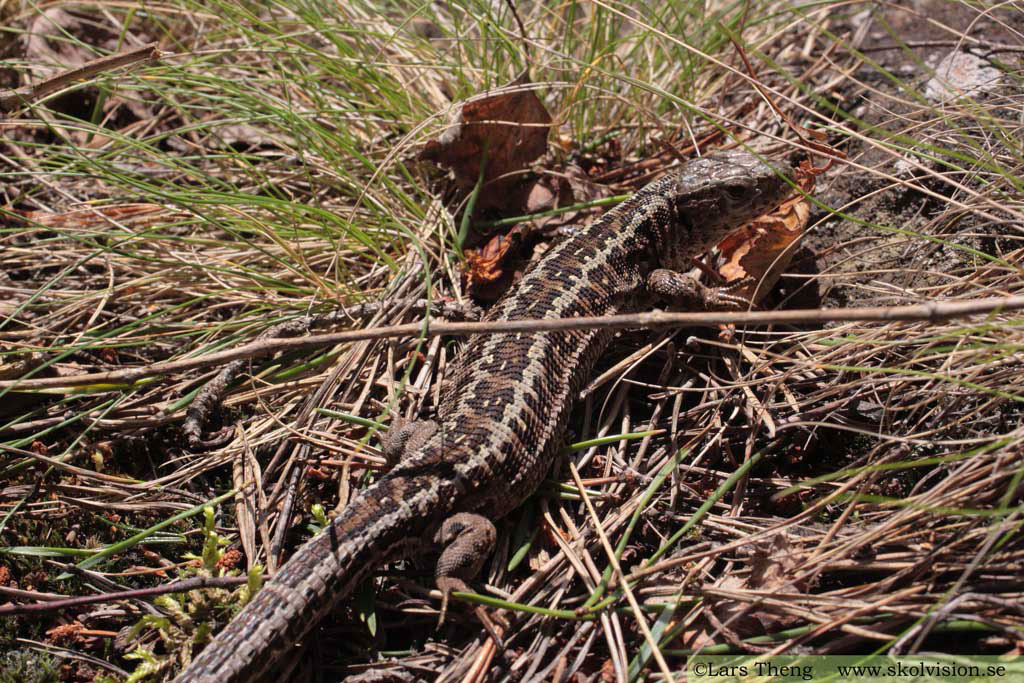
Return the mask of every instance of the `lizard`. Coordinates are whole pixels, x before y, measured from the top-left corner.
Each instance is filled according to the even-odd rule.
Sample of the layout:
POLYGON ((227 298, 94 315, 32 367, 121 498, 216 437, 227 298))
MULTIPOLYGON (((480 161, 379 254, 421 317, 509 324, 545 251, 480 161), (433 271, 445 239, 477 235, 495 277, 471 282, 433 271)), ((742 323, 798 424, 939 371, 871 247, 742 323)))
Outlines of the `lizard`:
MULTIPOLYGON (((440 547, 434 580, 442 593, 442 616, 451 590, 466 590, 495 545, 495 521, 514 510, 533 493, 550 470, 567 427, 574 399, 615 333, 604 328, 565 331, 500 333, 470 337, 452 367, 452 377, 441 397, 436 421, 395 419, 381 444, 392 469, 357 495, 328 526, 298 549, 272 578, 176 679, 178 683, 237 683, 264 680, 276 665, 371 570, 421 549, 425 541, 440 547)), ((554 244, 486 314, 487 321, 598 316, 641 310, 658 298, 671 300, 694 291, 692 279, 682 273, 696 257, 715 246, 730 232, 779 204, 792 189, 793 169, 781 163, 770 164, 744 152, 731 150, 697 158, 656 179, 589 225, 554 244)))

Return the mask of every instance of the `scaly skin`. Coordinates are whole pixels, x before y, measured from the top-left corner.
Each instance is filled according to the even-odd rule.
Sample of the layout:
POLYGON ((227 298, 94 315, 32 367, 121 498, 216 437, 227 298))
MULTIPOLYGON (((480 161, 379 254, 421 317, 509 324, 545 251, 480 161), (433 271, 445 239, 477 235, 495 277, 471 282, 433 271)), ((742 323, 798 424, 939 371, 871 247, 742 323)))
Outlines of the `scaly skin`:
MULTIPOLYGON (((453 369, 453 379, 439 407, 439 423, 412 423, 390 433, 389 448, 400 456, 391 472, 363 491, 327 528, 300 548, 275 576, 176 680, 180 683, 239 683, 262 680, 293 646, 370 571, 432 539, 444 546, 436 573, 442 591, 459 588, 474 575, 495 541, 492 521, 514 510, 532 494, 548 472, 566 427, 574 399, 614 332, 594 329, 552 332, 492 334, 470 338, 453 369)), ((777 205, 790 191, 791 168, 782 165, 770 166, 743 152, 725 152, 692 161, 651 183, 586 229, 555 245, 487 315, 490 320, 536 319, 610 315, 642 309, 652 296, 671 292, 692 258, 708 250, 736 228, 777 205)))

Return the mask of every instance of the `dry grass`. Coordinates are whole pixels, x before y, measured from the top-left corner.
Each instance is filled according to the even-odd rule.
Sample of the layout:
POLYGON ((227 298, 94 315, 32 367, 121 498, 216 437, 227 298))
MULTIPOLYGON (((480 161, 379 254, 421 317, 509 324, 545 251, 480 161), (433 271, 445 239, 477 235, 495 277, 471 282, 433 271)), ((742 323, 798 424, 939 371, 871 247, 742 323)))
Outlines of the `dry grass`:
MULTIPOLYGON (((624 333, 575 415, 574 435, 591 441, 571 453, 583 490, 564 467, 505 525, 481 591, 513 603, 506 651, 496 655, 468 616, 435 633, 437 598, 426 594, 430 565, 402 565, 362 592, 310 641, 307 670, 355 666, 362 646, 395 655, 420 675, 455 680, 480 667, 495 679, 550 680, 577 672, 628 679, 654 664, 636 622, 647 622, 668 667, 678 671, 693 652, 1019 652, 1022 639, 1022 317, 1007 313, 964 321, 751 328, 720 336, 706 332, 624 333), (628 605, 597 528, 614 548, 642 612, 628 605)), ((156 40, 168 55, 160 63, 104 75, 93 84, 0 120, 0 379, 100 371, 206 354, 245 343, 281 321, 358 302, 423 297, 464 301, 453 243, 459 197, 414 153, 442 130, 453 103, 513 78, 525 64, 519 35, 505 6, 457 5, 453 12, 340 3, 321 13, 303 3, 281 3, 257 15, 233 4, 175 2, 149 8, 81 2, 59 40, 62 63, 156 40)), ((1020 16, 947 2, 934 12, 874 6, 870 28, 841 5, 759 7, 730 13, 730 29, 676 2, 658 17, 621 5, 519 6, 529 33, 531 78, 561 128, 538 170, 556 177, 577 163, 612 192, 631 191, 673 158, 654 139, 682 148, 723 128, 763 149, 790 154, 802 145, 750 86, 726 36, 740 32, 766 90, 790 119, 822 131, 851 158, 818 180, 816 211, 805 244, 767 304, 782 307, 884 305, 1020 294, 1023 227, 1020 16), (923 95, 937 55, 978 43, 981 33, 1005 48, 986 54, 1002 78, 996 89, 940 104, 923 95)), ((189 401, 214 370, 141 380, 129 385, 7 392, 0 399, 0 594, 22 603, 38 593, 82 595, 170 583, 204 540, 199 517, 185 519, 61 581, 54 578, 86 556, 250 481, 260 489, 218 509, 218 530, 272 572, 309 532, 311 503, 341 507, 382 465, 372 421, 428 412, 458 348, 452 339, 369 340, 253 362, 224 403, 223 423, 235 429, 229 442, 207 453, 188 452, 180 428, 189 401)), ((124 599, 8 621, 0 648, 80 656, 72 677, 133 669, 108 647, 114 632, 169 606, 124 599), (70 636, 43 632, 74 620, 81 628, 70 636)), ((15 75, 46 61, 23 38, 54 5, 0 4, 10 43, 0 48, 0 88, 21 86, 15 75)), ((353 325, 397 324, 418 318, 397 304, 353 325)), ((163 657, 171 647, 150 629, 136 639, 163 657)))

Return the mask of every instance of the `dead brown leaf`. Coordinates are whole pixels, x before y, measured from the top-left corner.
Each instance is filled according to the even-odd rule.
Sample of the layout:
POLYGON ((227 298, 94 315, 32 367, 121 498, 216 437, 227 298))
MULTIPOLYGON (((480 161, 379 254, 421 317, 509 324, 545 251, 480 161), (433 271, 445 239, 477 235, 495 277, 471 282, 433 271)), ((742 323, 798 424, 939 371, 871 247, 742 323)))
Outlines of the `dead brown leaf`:
MULTIPOLYGON (((584 210, 533 218, 529 223, 521 224, 507 234, 493 236, 486 245, 477 250, 467 250, 466 287, 475 300, 493 301, 504 292, 514 279, 521 246, 537 234, 555 234, 560 228, 580 222, 584 210)), ((527 187, 525 213, 531 215, 557 208, 591 201, 611 196, 610 188, 592 182, 578 165, 570 164, 562 175, 544 175, 527 187)))
POLYGON ((51 228, 94 228, 112 224, 114 222, 135 227, 143 227, 167 221, 169 218, 185 216, 182 212, 168 210, 158 205, 141 203, 103 206, 95 206, 73 209, 58 213, 43 211, 31 211, 9 210, 12 215, 9 219, 12 225, 18 220, 14 216, 24 219, 20 225, 35 225, 51 228))
POLYGON ((798 585, 791 577, 798 572, 805 559, 799 547, 793 545, 785 532, 780 533, 755 545, 749 561, 750 571, 745 575, 730 574, 716 583, 715 588, 736 593, 750 592, 749 600, 708 599, 706 608, 712 612, 706 621, 699 622, 681 637, 687 648, 698 649, 723 642, 723 627, 733 638, 746 638, 785 629, 799 622, 796 617, 768 609, 758 604, 758 594, 805 592, 806 586, 798 585))
POLYGON ((776 284, 798 248, 810 215, 810 205, 804 197, 799 196, 784 203, 770 214, 757 219, 741 230, 733 233, 718 246, 725 261, 718 271, 727 283, 749 279, 751 283, 731 292, 757 305, 776 284))
POLYGON ((481 248, 465 252, 466 261, 464 271, 465 283, 467 290, 475 300, 486 302, 495 300, 508 288, 514 276, 515 267, 505 267, 519 256, 519 248, 522 244, 524 227, 521 223, 507 234, 500 234, 495 236, 481 248))
MULTIPOLYGON (((730 289, 729 294, 757 306, 774 287, 798 250, 810 215, 810 205, 805 196, 813 193, 816 176, 824 173, 827 168, 815 168, 809 160, 804 160, 796 170, 796 183, 805 195, 798 195, 783 203, 772 212, 756 219, 743 228, 733 233, 718 245, 719 258, 717 271, 726 283, 737 283, 736 289, 730 289)), ((720 337, 724 340, 730 340, 736 327, 728 325, 721 328, 720 337)))
POLYGON ((518 208, 523 206, 522 177, 519 173, 545 152, 552 118, 533 90, 525 74, 510 85, 470 99, 462 105, 450 127, 438 139, 428 142, 420 157, 451 169, 460 188, 468 192, 480 178, 482 161, 486 158, 484 178, 485 185, 477 204, 478 210, 518 208))

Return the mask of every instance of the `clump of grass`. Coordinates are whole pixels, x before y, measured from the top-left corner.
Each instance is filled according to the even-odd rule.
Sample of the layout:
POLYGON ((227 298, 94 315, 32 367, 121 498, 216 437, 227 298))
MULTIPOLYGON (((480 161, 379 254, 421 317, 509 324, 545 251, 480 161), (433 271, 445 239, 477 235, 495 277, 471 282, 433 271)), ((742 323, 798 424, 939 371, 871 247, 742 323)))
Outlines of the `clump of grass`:
MULTIPOLYGON (((258 564, 248 572, 248 581, 234 589, 209 588, 159 596, 153 601, 164 615, 145 615, 134 625, 119 636, 125 643, 135 643, 141 634, 154 635, 167 655, 158 655, 152 637, 140 642, 125 655, 125 659, 137 661, 138 665, 128 679, 128 683, 152 679, 160 680, 188 663, 191 659, 195 647, 205 645, 218 622, 222 625, 243 608, 262 585, 262 568, 258 564)), ((201 556, 185 555, 191 562, 179 571, 179 578, 236 576, 239 572, 234 567, 239 558, 237 551, 227 549, 230 541, 217 533, 214 524, 214 510, 208 507, 204 509, 205 522, 203 529, 204 542, 201 556)))
POLYGON ((29 649, 7 651, 0 655, 0 683, 55 683, 60 680, 60 660, 50 654, 29 649))
MULTIPOLYGON (((77 107, 52 99, 1 122, 0 265, 0 360, 26 378, 116 369, 204 355, 242 344, 281 321, 358 301, 423 297, 464 299, 455 244, 458 203, 441 173, 416 159, 420 145, 443 131, 457 102, 528 72, 556 124, 555 142, 535 170, 553 177, 576 174, 617 194, 630 191, 696 141, 707 147, 736 135, 777 154, 806 147, 749 82, 731 40, 741 44, 778 111, 848 152, 850 160, 820 179, 807 245, 768 304, 782 306, 883 305, 1019 293, 1022 217, 1020 87, 998 51, 989 55, 1005 78, 999 89, 936 104, 924 95, 938 51, 978 44, 978 21, 994 36, 1013 19, 949 2, 947 22, 888 5, 854 21, 841 4, 748 3, 707 11, 690 2, 643 11, 620 5, 520 5, 525 39, 505 4, 420 5, 176 2, 144 9, 77 3, 74 8, 117 39, 99 47, 80 28, 54 32, 56 44, 85 58, 152 40, 166 53, 159 63, 105 75, 72 91, 77 107), (858 30, 868 20, 887 52, 858 30)), ((692 651, 749 649, 913 652, 954 633, 976 650, 1004 651, 1019 639, 1020 392, 1021 317, 1003 312, 981 320, 738 330, 732 338, 658 336, 579 409, 573 427, 586 444, 573 457, 587 487, 552 487, 509 526, 485 581, 506 591, 514 616, 502 668, 544 677, 566 661, 577 671, 638 672, 651 661, 632 623, 647 620, 672 666, 692 651), (599 524, 632 572, 642 612, 613 611, 616 583, 594 529, 599 524), (594 497, 596 520, 579 500, 594 497), (602 621, 574 609, 600 608, 602 621)), ((185 452, 178 426, 193 395, 216 368, 71 389, 0 389, 0 476, 5 546, 19 521, 75 518, 83 509, 130 520, 165 518, 249 481, 257 485, 224 518, 181 533, 204 537, 203 567, 167 573, 219 572, 226 538, 272 572, 309 530, 294 512, 311 500, 340 505, 381 466, 368 428, 343 416, 377 419, 397 409, 420 414, 433 403, 457 344, 436 339, 362 342, 262 359, 231 389, 219 419, 236 430, 228 444, 204 455, 185 452)), ((135 676, 165 677, 246 599, 242 591, 212 590, 162 598, 132 637, 144 641, 135 676)), ((400 646, 433 624, 400 581, 382 583, 374 625, 400 646)), ((123 548, 105 579, 151 585, 155 569, 188 558, 178 537, 172 545, 123 548)), ((482 647, 455 632, 439 635, 463 650, 429 649, 406 660, 453 677, 468 671, 482 647)), ((61 537, 18 540, 26 548, 65 546, 45 565, 55 578, 98 529, 61 527, 61 537)), ((13 47, 45 9, 26 5, 0 27, 9 38, 3 74, 38 66, 13 47)), ((407 322, 401 310, 385 310, 366 325, 407 322)), ((107 619, 98 609, 77 618, 107 619)), ((47 590, 73 590, 56 579, 47 590)))

